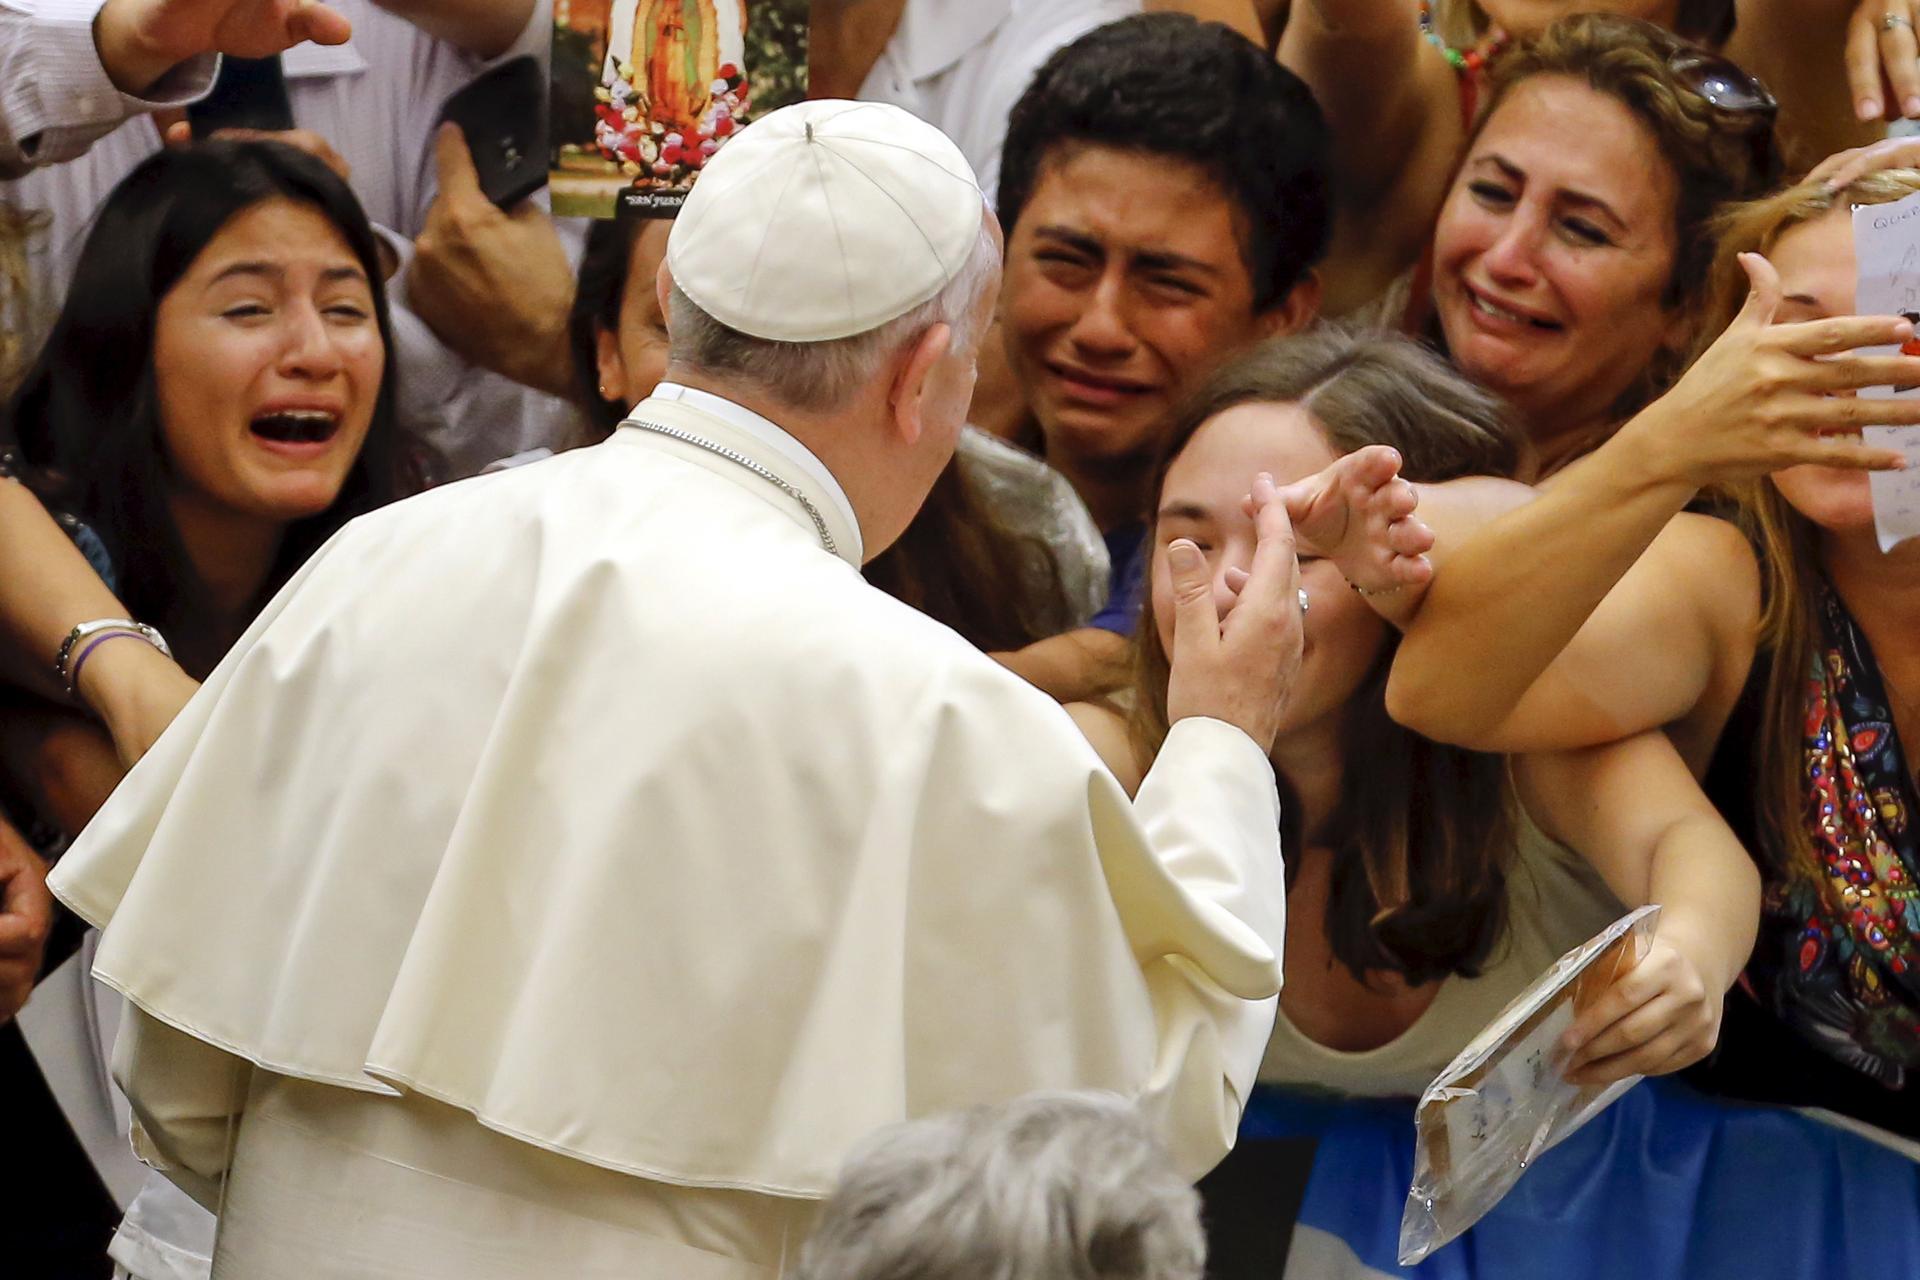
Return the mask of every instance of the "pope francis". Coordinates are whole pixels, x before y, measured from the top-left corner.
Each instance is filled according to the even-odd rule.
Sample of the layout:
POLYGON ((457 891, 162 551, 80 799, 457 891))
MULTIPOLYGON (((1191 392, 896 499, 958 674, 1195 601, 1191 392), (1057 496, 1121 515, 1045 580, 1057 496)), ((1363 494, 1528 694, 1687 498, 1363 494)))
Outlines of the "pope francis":
POLYGON ((1251 476, 1262 537, 1251 577, 1223 622, 1198 555, 1179 547, 1171 736, 1132 804, 1061 709, 939 625, 865 585, 857 568, 900 534, 952 452, 997 288, 999 239, 965 159, 938 131, 889 106, 812 101, 765 116, 717 153, 676 222, 659 286, 672 323, 669 379, 606 444, 428 493, 352 523, 276 598, 60 864, 55 891, 104 932, 96 972, 133 1006, 115 1055, 143 1156, 221 1214, 215 1276, 761 1280, 784 1270, 851 1143, 890 1121, 1034 1090, 1094 1086, 1132 1095, 1194 1176, 1227 1151, 1273 1020, 1284 916, 1277 799, 1266 752, 1301 651, 1297 572, 1284 505, 1251 476))

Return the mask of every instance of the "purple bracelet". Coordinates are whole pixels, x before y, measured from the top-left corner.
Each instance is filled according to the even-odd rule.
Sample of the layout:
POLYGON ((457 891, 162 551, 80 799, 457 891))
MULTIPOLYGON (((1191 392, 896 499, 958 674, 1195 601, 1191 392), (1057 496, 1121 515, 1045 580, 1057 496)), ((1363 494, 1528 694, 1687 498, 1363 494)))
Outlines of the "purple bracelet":
POLYGON ((145 640, 144 636, 137 631, 118 630, 110 631, 91 640, 74 661, 71 669, 70 684, 77 691, 81 672, 84 664, 94 651, 102 645, 116 638, 132 638, 145 640))

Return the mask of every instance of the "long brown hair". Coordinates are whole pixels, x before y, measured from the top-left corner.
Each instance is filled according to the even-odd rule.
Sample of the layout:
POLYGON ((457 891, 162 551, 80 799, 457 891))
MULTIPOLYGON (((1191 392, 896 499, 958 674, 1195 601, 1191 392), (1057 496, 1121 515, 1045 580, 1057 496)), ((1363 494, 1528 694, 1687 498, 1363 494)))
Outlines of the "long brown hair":
MULTIPOLYGON (((1384 690, 1398 636, 1389 639, 1350 702, 1342 741, 1340 798, 1318 831, 1283 830, 1283 847, 1295 855, 1306 841, 1336 848, 1326 926, 1335 956, 1359 978, 1370 970, 1394 970, 1415 984, 1452 973, 1475 975, 1505 928, 1505 875, 1514 844, 1514 816, 1503 759, 1432 742, 1394 723, 1386 713, 1384 690)), ((1407 479, 1432 483, 1469 475, 1512 473, 1520 460, 1521 438, 1501 402, 1407 338, 1326 327, 1263 343, 1219 370, 1180 411, 1154 480, 1156 498, 1174 460, 1203 425, 1224 411, 1246 404, 1299 404, 1341 455, 1375 443, 1398 449, 1407 479)), ((1151 759, 1166 738, 1169 661, 1148 601, 1136 636, 1131 735, 1143 759, 1151 759)))
POLYGON ((952 628, 980 649, 991 652, 1016 649, 1071 628, 1077 621, 1056 550, 1040 538, 1015 529, 996 512, 982 485, 971 475, 965 454, 956 454, 939 476, 925 503, 896 543, 867 564, 862 572, 870 584, 952 628))
MULTIPOLYGON (((1757 852, 1777 860, 1812 852, 1803 814, 1806 682, 1813 665, 1819 631, 1814 588, 1825 576, 1818 560, 1818 529, 1788 503, 1770 479, 1740 485, 1729 494, 1738 505, 1739 520, 1761 557, 1763 606, 1758 643, 1771 660, 1763 698, 1762 736, 1757 746, 1759 831, 1779 842, 1757 852)), ((1744 252, 1769 253, 1785 232, 1851 206, 1891 203, 1920 190, 1920 170, 1889 170, 1868 175, 1837 192, 1811 181, 1727 210, 1717 221, 1718 246, 1710 277, 1700 350, 1711 344, 1743 307, 1749 290, 1748 279, 1737 258, 1744 252)))

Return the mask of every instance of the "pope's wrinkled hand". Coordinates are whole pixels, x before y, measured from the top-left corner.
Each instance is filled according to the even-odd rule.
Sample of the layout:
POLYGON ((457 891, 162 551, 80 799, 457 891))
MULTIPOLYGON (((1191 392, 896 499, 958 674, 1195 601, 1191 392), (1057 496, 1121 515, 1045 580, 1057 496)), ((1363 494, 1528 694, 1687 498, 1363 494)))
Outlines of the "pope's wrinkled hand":
POLYGON ((1251 570, 1222 617, 1204 555, 1190 539, 1176 539, 1167 549, 1175 611, 1167 710, 1172 721, 1191 716, 1212 717, 1241 728, 1264 750, 1271 750, 1300 665, 1303 641, 1303 617, 1293 528, 1286 505, 1269 474, 1256 477, 1251 496, 1257 539, 1251 570))

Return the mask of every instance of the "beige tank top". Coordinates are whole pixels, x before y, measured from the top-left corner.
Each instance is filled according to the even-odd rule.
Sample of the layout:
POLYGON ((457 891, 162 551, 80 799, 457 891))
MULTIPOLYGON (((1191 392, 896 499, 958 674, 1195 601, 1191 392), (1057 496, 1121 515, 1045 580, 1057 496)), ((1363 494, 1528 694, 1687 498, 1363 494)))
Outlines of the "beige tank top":
POLYGON ((1447 977, 1423 1014, 1400 1036, 1370 1051, 1346 1052, 1327 1048, 1299 1033, 1280 1010, 1258 1078, 1261 1083, 1311 1087, 1358 1096, 1418 1096, 1458 1054, 1519 993, 1567 951, 1587 940, 1625 913, 1625 909, 1585 859, 1542 833, 1522 810, 1519 816, 1517 850, 1509 879, 1508 928, 1479 978, 1447 977))

